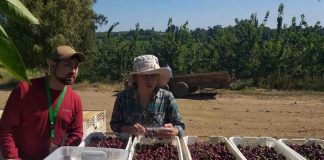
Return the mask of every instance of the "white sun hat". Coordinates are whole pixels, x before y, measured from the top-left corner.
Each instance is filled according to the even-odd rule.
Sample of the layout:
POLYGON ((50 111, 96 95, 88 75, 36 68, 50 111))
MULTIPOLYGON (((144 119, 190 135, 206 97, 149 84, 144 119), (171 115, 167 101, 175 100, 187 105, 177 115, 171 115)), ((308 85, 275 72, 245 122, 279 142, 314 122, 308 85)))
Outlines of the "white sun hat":
POLYGON ((133 85, 135 81, 134 79, 134 75, 142 75, 155 74, 159 74, 159 78, 158 83, 159 86, 164 86, 167 84, 171 77, 171 71, 170 67, 160 67, 159 62, 157 57, 153 55, 142 55, 135 58, 133 64, 133 71, 129 74, 128 81, 128 86, 132 86, 133 85))

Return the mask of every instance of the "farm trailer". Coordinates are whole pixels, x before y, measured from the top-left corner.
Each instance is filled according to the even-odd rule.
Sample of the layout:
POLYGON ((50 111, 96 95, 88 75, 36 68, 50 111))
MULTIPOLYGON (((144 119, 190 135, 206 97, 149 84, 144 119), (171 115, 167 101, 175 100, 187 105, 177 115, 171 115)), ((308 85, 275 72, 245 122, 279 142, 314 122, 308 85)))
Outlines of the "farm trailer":
POLYGON ((212 88, 217 89, 229 87, 230 83, 232 80, 231 76, 226 72, 210 72, 212 73, 191 74, 190 75, 176 76, 172 77, 168 83, 168 86, 164 87, 172 92, 173 92, 176 97, 184 97, 189 93, 197 91, 199 89, 208 88, 212 88))

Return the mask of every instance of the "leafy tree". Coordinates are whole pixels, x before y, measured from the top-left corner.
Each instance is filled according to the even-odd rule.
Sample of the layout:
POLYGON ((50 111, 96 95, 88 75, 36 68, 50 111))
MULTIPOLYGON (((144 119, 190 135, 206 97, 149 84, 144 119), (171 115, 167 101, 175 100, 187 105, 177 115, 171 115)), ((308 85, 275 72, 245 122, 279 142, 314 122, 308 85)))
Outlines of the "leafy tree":
POLYGON ((63 0, 34 0, 36 1, 21 0, 31 12, 41 21, 41 25, 33 27, 27 27, 19 24, 13 21, 8 20, 5 24, 5 28, 8 29, 8 34, 12 36, 17 47, 20 50, 24 51, 22 55, 23 58, 26 63, 26 68, 38 68, 43 69, 47 67, 46 59, 55 47, 59 45, 70 45, 88 55, 92 54, 97 51, 95 33, 96 14, 92 10, 93 0, 71 0, 67 1, 63 0))
MULTIPOLYGON (((0 62, 12 75, 14 77, 19 80, 22 80, 29 81, 27 76, 25 67, 20 54, 18 50, 11 39, 7 34, 1 25, 0 26, 0 62)), ((12 19, 17 22, 24 24, 39 24, 38 20, 32 15, 24 5, 17 0, 4 0, 0 1, 0 11, 11 19, 12 19)), ((6 21, 7 19, 2 16, 2 21, 6 21)))

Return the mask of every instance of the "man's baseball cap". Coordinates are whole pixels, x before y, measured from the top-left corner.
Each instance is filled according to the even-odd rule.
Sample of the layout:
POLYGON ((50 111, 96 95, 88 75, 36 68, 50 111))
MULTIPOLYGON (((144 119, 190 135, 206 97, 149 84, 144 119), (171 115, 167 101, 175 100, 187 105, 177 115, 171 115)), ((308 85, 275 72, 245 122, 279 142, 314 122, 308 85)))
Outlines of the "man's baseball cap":
POLYGON ((84 62, 86 60, 86 56, 83 53, 75 51, 72 47, 68 46, 58 46, 52 53, 50 57, 51 60, 56 61, 56 60, 69 59, 73 56, 77 56, 80 62, 84 62))

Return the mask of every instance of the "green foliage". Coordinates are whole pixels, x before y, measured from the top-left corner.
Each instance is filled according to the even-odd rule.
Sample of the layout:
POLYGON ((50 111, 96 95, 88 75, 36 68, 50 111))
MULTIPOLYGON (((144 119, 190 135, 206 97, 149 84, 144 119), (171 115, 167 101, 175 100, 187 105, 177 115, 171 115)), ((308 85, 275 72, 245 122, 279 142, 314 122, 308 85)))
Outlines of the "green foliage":
MULTIPOLYGON (((8 70, 3 69, 5 68, 0 67, 0 84, 5 84, 10 83, 17 84, 19 80, 12 77, 8 70)), ((27 69, 26 71, 27 77, 32 78, 40 77, 44 75, 45 73, 46 72, 36 69, 29 70, 27 69)))
POLYGON ((6 68, 13 76, 14 77, 20 80, 28 80, 28 79, 25 72, 25 68, 23 64, 22 59, 18 51, 11 40, 6 34, 6 33, 2 27, 0 25, 0 63, 4 65, 6 68))
POLYGON ((253 80, 251 79, 247 79, 243 80, 240 80, 236 82, 232 83, 231 83, 229 88, 232 90, 241 90, 252 87, 253 85, 253 80))
POLYGON ((270 13, 268 11, 260 24, 256 13, 251 14, 250 19, 235 19, 236 25, 223 28, 222 26, 215 26, 206 30, 198 28, 192 31, 188 30, 188 21, 179 26, 173 25, 171 17, 168 21, 167 29, 163 32, 155 32, 154 29, 150 30, 144 30, 139 28, 139 24, 136 24, 135 29, 128 32, 124 32, 112 33, 112 30, 108 30, 109 36, 98 36, 98 44, 100 52, 96 59, 97 66, 94 69, 99 77, 105 77, 111 81, 118 81, 125 80, 126 76, 131 70, 132 61, 135 56, 146 53, 153 54, 159 57, 162 66, 167 64, 171 66, 175 75, 206 72, 226 71, 235 76, 240 82, 232 84, 231 88, 236 90, 254 86, 270 89, 302 89, 323 90, 324 72, 324 57, 323 43, 324 37, 324 31, 319 22, 312 26, 307 25, 305 15, 301 15, 301 21, 298 25, 296 18, 292 18, 292 22, 290 26, 283 24, 284 10, 284 5, 280 4, 278 10, 277 25, 277 29, 271 29, 266 26, 270 13))
POLYGON ((21 0, 40 21, 42 25, 36 26, 25 26, 10 20, 3 22, 4 26, 8 32, 8 33, 13 39, 18 49, 24 51, 22 54, 23 59, 26 63, 26 68, 38 68, 42 69, 47 67, 46 59, 56 46, 61 45, 71 45, 77 50, 86 53, 87 55, 93 54, 98 51, 96 46, 95 31, 95 22, 102 24, 104 24, 105 20, 103 16, 96 16, 92 9, 93 1, 91 0, 71 0, 67 1, 63 0, 50 0, 46 1, 40 0, 31 1, 27 0, 21 0))
POLYGON ((4 19, 0 19, 1 24, 8 30, 8 34, 13 37, 18 49, 23 51, 23 58, 27 63, 27 68, 45 68, 45 60, 53 47, 60 44, 68 44, 87 54, 88 59, 81 67, 78 80, 92 82, 118 82, 126 80, 129 73, 132 69, 133 60, 136 56, 144 54, 153 54, 159 58, 161 66, 169 65, 173 71, 173 75, 179 75, 195 73, 226 71, 240 80, 231 86, 232 90, 243 89, 247 87, 260 87, 268 89, 299 89, 324 90, 324 29, 319 22, 312 26, 307 23, 305 15, 301 15, 301 19, 298 23, 294 16, 291 21, 291 25, 283 24, 284 12, 284 5, 282 4, 278 7, 277 22, 276 28, 272 29, 266 26, 270 13, 266 13, 263 20, 259 20, 256 13, 251 14, 250 19, 235 19, 235 26, 222 27, 218 25, 205 29, 188 30, 189 21, 179 26, 173 24, 172 18, 169 18, 165 31, 155 31, 154 28, 145 30, 140 28, 140 23, 135 24, 134 28, 127 32, 113 32, 119 23, 115 23, 105 32, 95 34, 94 29, 98 26, 108 23, 107 18, 99 14, 94 13, 91 7, 94 2, 90 0, 50 1, 37 0, 33 1, 22 1, 43 24, 37 27, 29 27, 4 19))
MULTIPOLYGON (((22 80, 29 81, 27 76, 26 74, 26 70, 20 54, 18 50, 1 25, 0 26, 0 62, 9 72, 15 78, 19 80, 22 80)), ((38 19, 36 19, 20 1, 16 0, 4 0, 0 1, 0 11, 10 18, 21 24, 39 24, 38 19)))
POLYGON ((18 0, 3 0, 1 1, 0 2, 0 11, 10 18, 14 20, 19 23, 26 24, 39 24, 39 23, 38 19, 34 17, 24 5, 18 0))

